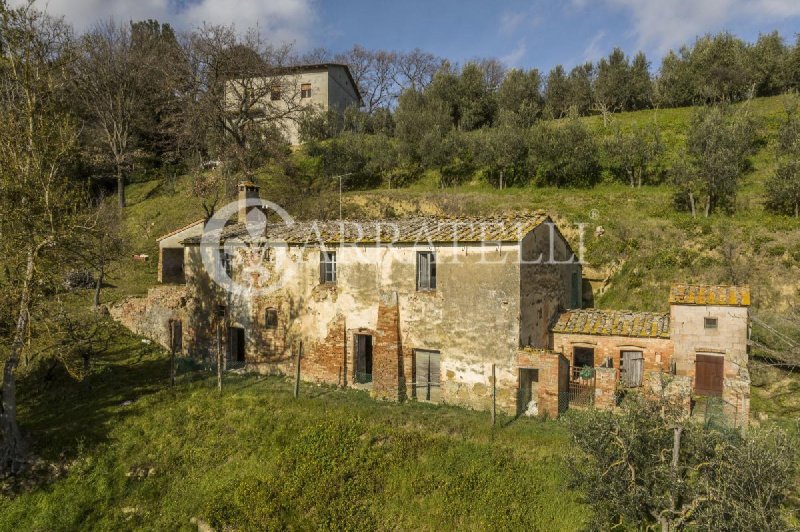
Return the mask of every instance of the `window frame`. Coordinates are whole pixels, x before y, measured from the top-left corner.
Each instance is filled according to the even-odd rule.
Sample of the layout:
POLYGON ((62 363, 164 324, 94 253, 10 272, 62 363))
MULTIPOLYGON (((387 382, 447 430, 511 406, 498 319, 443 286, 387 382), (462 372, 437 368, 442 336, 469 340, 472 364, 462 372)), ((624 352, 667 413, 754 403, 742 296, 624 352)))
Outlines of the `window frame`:
POLYGON ((719 326, 718 319, 719 318, 710 316, 706 316, 704 319, 704 330, 718 330, 719 326))
POLYGON ((434 251, 418 251, 416 255, 416 287, 417 291, 435 291, 437 288, 437 278, 436 257, 434 251), (423 278, 423 269, 426 270, 423 278))
POLYGON ((335 285, 338 279, 338 273, 336 251, 326 250, 320 250, 320 284, 335 285), (331 266, 331 269, 326 267, 331 266))
POLYGON ((265 310, 264 319, 264 325, 265 329, 270 330, 274 330, 278 328, 278 314, 277 309, 273 307, 270 307, 265 310))
POLYGON ((301 99, 307 99, 312 97, 312 84, 310 83, 301 83, 301 87, 300 94, 301 99))
POLYGON ((274 86, 270 88, 270 101, 277 101, 281 100, 282 92, 280 87, 278 86, 274 86))

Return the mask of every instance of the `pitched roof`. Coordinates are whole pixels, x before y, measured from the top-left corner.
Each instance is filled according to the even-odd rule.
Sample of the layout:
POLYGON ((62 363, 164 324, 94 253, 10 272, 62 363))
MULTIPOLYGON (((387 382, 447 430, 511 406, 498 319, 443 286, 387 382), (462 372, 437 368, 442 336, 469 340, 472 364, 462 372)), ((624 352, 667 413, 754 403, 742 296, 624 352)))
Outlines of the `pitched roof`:
MULTIPOLYGON (((528 233, 549 219, 542 210, 529 214, 518 214, 506 216, 463 218, 425 217, 413 217, 394 220, 360 220, 296 221, 290 226, 283 223, 269 223, 266 227, 266 237, 253 238, 245 224, 229 225, 223 229, 220 237, 222 241, 236 238, 250 242, 260 240, 299 245, 315 243, 347 244, 408 243, 493 242, 518 242, 528 233)), ((181 243, 188 245, 198 245, 202 237, 190 237, 181 243)))
POLYGON ((560 315, 558 321, 550 330, 555 333, 599 335, 606 336, 620 336, 650 338, 670 338, 670 319, 668 313, 639 312, 611 310, 587 309, 565 311, 560 315))
POLYGON ((750 291, 749 286, 724 286, 702 285, 674 284, 670 289, 669 303, 679 305, 706 305, 729 306, 750 306, 750 291))
POLYGON ((205 221, 201 218, 181 227, 174 230, 155 239, 157 243, 158 242, 172 236, 177 234, 198 224, 205 221))

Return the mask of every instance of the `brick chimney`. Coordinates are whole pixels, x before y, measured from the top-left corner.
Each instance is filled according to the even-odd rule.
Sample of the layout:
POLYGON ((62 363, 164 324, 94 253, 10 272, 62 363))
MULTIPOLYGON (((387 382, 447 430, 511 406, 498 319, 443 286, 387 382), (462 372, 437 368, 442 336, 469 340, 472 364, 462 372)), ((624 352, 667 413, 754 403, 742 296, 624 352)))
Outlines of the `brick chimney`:
POLYGON ((252 205, 248 207, 246 203, 248 199, 255 199, 259 198, 259 186, 251 181, 243 181, 238 184, 238 222, 242 224, 246 222, 246 217, 249 210, 257 206, 252 205))

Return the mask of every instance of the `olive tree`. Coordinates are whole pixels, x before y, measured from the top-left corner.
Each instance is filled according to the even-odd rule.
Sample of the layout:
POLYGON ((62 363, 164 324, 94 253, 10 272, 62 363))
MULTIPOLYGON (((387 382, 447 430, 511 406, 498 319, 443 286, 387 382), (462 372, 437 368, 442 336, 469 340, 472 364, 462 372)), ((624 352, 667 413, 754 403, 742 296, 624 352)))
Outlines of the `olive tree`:
POLYGON ((731 429, 706 427, 698 421, 686 419, 676 404, 667 397, 651 398, 634 396, 626 398, 619 413, 592 410, 569 415, 569 426, 572 438, 580 452, 571 463, 573 479, 594 511, 594 526, 600 530, 616 528, 637 529, 660 528, 664 531, 683 529, 716 530, 783 530, 790 525, 784 521, 784 507, 788 504, 795 481, 795 438, 779 430, 752 431, 746 437, 731 429))

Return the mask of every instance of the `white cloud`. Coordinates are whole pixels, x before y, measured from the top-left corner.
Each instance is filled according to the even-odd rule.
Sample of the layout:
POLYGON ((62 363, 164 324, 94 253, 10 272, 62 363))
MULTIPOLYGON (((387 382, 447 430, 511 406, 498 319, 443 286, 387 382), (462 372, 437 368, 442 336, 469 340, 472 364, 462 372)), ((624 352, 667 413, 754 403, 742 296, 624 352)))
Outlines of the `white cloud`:
POLYGON ((515 33, 526 20, 528 16, 525 12, 504 12, 500 18, 499 24, 500 32, 506 34, 510 34, 515 33))
POLYGON ((800 1, 796 0, 606 0, 607 4, 629 12, 632 20, 631 34, 637 39, 639 48, 650 49, 662 53, 682 44, 691 42, 696 36, 721 30, 731 21, 747 19, 757 19, 765 21, 773 21, 787 17, 800 15, 800 1))
POLYGON ((525 56, 527 52, 527 47, 524 39, 521 39, 518 43, 514 50, 513 50, 499 59, 507 66, 510 67, 517 67, 525 56))
MULTIPOLYGON (((201 25, 205 22, 213 24, 233 24, 242 31, 257 25, 264 39, 272 43, 293 42, 301 49, 309 45, 311 31, 316 21, 312 0, 96 0, 39 0, 35 6, 54 15, 62 15, 79 30, 84 30, 101 20, 115 19, 119 21, 153 19, 173 24, 177 28, 186 29, 201 25)), ((12 5, 22 4, 26 0, 12 0, 12 5)))
POLYGON ((584 59, 587 61, 595 61, 606 55, 607 51, 599 46, 607 34, 605 30, 600 30, 591 39, 584 50, 584 59))

